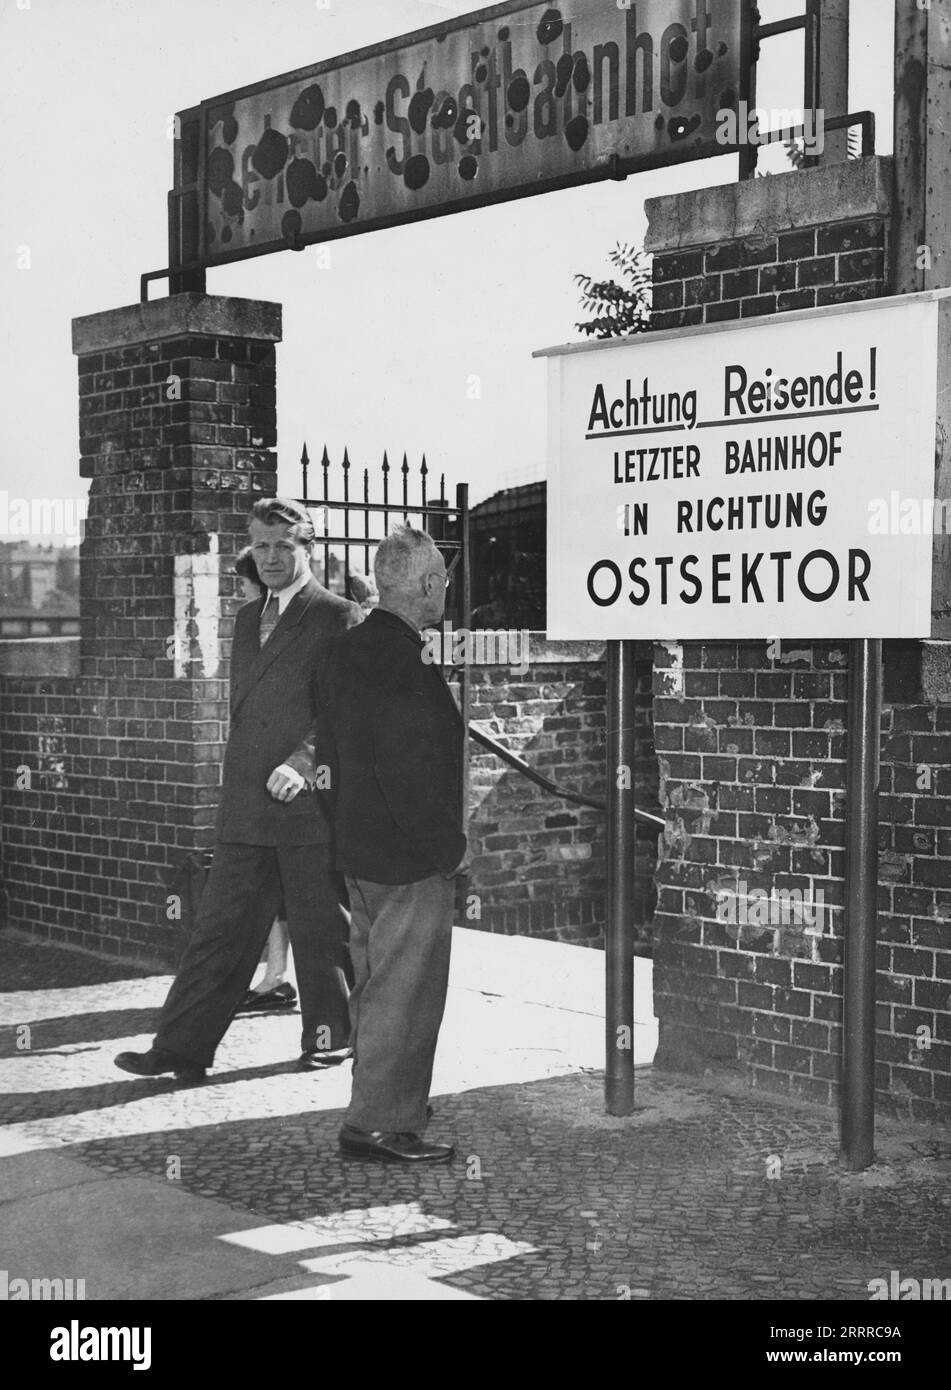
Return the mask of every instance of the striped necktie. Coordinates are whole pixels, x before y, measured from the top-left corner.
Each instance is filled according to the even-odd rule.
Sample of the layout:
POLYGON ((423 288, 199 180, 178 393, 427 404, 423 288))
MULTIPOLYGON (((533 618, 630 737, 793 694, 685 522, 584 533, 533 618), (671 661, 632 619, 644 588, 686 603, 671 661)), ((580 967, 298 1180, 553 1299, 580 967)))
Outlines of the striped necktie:
POLYGON ((260 619, 259 630, 259 645, 263 647, 273 631, 278 621, 279 615, 279 604, 277 596, 269 593, 265 606, 260 619))

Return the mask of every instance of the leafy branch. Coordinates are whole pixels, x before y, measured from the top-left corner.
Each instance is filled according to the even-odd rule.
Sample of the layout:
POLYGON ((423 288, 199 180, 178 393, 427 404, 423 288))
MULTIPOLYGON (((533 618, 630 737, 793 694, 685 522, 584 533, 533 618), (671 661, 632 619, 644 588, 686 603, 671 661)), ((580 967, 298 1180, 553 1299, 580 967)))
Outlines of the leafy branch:
POLYGON ((608 258, 618 273, 618 279, 596 280, 586 274, 576 274, 574 278, 579 287, 582 309, 588 317, 575 325, 586 336, 604 339, 644 332, 649 328, 651 273, 649 256, 629 244, 619 242, 608 258))

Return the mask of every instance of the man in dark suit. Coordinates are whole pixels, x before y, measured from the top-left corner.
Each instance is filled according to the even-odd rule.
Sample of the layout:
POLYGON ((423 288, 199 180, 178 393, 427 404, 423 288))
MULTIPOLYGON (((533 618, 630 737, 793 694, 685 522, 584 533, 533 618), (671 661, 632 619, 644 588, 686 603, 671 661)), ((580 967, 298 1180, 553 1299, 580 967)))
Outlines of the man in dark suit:
POLYGON ((464 725, 452 695, 420 632, 443 617, 447 580, 445 563, 431 539, 423 532, 402 526, 379 545, 374 566, 380 601, 363 623, 332 642, 318 663, 317 684, 322 721, 321 747, 332 757, 337 865, 345 873, 352 914, 350 944, 356 980, 350 997, 354 1053, 353 1095, 339 1138, 346 1156, 406 1162, 444 1161, 453 1157, 451 1147, 422 1140, 436 1044, 447 993, 455 877, 467 866, 462 804, 464 725))
POLYGON ((231 727, 225 754, 214 855, 195 930, 164 1005, 152 1049, 144 1054, 125 1052, 115 1057, 117 1067, 141 1076, 173 1072, 179 1079, 198 1080, 213 1061, 215 1050, 249 986, 283 892, 302 1011, 302 1067, 316 1069, 349 1056, 348 982, 353 977, 347 947, 348 918, 342 885, 333 865, 332 831, 318 792, 331 775, 314 747, 314 672, 319 652, 327 640, 362 620, 359 607, 326 591, 309 570, 315 530, 305 509, 293 502, 274 498, 257 501, 248 526, 254 560, 267 594, 238 610, 231 659, 231 727))

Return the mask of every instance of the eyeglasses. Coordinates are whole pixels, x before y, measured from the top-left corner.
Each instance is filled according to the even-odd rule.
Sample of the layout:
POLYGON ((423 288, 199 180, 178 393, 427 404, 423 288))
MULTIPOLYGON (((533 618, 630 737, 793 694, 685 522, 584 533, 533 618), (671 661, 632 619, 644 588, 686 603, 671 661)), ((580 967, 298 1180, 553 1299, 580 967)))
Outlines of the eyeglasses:
MULTIPOLYGON (((459 561, 461 552, 457 550, 451 561, 446 569, 444 577, 444 585, 447 590, 449 588, 453 573, 459 561)), ((439 573, 435 571, 429 572, 435 576, 439 573)))

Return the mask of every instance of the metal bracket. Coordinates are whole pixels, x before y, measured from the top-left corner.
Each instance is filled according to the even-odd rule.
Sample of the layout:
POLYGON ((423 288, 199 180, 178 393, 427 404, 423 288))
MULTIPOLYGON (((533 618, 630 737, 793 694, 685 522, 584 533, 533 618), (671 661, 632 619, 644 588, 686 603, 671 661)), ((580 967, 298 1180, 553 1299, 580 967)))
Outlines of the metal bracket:
POLYGON ((140 274, 140 286, 139 299, 140 303, 149 303, 148 284, 153 281, 160 279, 167 279, 171 282, 174 277, 187 273, 196 282, 191 288, 200 293, 205 293, 205 277, 203 268, 197 261, 186 265, 168 267, 140 274))

